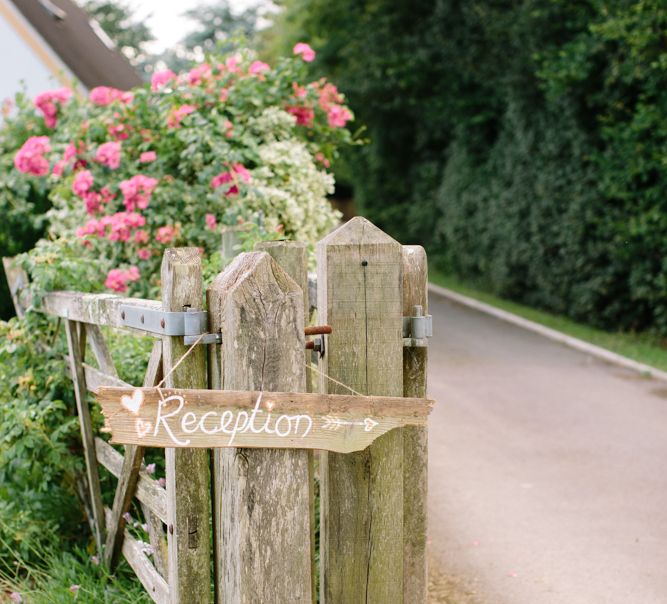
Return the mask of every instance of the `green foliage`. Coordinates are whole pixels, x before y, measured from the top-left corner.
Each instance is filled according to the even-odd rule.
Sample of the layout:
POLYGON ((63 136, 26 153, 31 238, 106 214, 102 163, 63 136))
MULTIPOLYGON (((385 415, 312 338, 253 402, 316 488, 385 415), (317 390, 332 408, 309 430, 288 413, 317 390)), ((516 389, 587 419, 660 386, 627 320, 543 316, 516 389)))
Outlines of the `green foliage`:
POLYGON ((17 551, 23 559, 29 559, 36 543, 50 542, 57 533, 74 534, 82 520, 80 509, 75 497, 74 481, 82 461, 75 455, 79 451, 77 418, 73 402, 71 383, 65 369, 63 337, 57 323, 35 313, 29 313, 24 320, 13 319, 6 323, 0 323, 0 396, 3 411, 0 426, 0 536, 11 548, 0 547, 0 571, 8 572, 14 568, 14 560, 10 552, 17 551))
POLYGON ((440 265, 499 294, 606 328, 667 332, 667 123, 664 118, 667 107, 667 6, 659 0, 588 0, 584 2, 553 0, 455 2, 451 0, 398 0, 358 3, 351 0, 287 0, 266 44, 284 50, 300 39, 309 40, 318 51, 317 72, 335 75, 360 121, 367 123, 371 144, 347 157, 356 198, 365 214, 404 242, 423 242, 440 265))

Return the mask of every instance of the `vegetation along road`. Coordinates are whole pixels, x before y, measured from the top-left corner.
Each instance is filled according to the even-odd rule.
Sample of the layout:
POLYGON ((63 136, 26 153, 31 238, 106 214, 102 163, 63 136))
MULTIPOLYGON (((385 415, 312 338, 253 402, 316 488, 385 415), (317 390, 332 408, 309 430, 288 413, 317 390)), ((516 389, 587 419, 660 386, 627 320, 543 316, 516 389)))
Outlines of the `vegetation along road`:
POLYGON ((534 334, 431 295, 430 306, 434 321, 434 336, 430 345, 429 394, 438 401, 430 421, 429 467, 430 545, 434 570, 446 573, 457 590, 443 601, 489 604, 662 604, 667 601, 667 576, 663 562, 667 544, 667 477, 664 466, 667 455, 667 384, 606 364, 534 334))

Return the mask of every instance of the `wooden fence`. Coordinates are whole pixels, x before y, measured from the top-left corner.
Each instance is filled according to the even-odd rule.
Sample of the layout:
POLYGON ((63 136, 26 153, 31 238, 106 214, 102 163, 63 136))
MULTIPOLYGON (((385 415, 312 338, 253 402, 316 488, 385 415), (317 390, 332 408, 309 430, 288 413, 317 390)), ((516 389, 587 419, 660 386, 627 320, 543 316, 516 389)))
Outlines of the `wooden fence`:
POLYGON ((44 298, 41 310, 64 320, 85 459, 85 506, 100 557, 113 568, 122 553, 155 602, 238 602, 415 603, 427 601, 426 526, 427 428, 413 426, 390 431, 363 451, 347 454, 290 449, 165 449, 166 489, 144 470, 142 446, 126 445, 123 454, 92 431, 88 394, 103 386, 127 386, 119 378, 101 327, 127 329, 129 310, 142 318, 130 330, 156 337, 143 384, 148 388, 164 380, 166 387, 299 392, 312 388, 331 393, 345 393, 345 387, 362 394, 425 397, 427 348, 424 340, 404 331, 404 318, 427 312, 426 255, 420 246, 402 246, 364 218, 353 218, 317 244, 317 322, 331 325, 332 333, 318 341, 315 351, 305 350, 304 326, 313 317, 307 295, 306 246, 287 242, 262 243, 255 252, 241 254, 216 278, 206 292, 208 332, 222 335, 221 342, 195 346, 180 336, 161 335, 142 323, 153 311, 195 312, 203 308, 201 260, 195 248, 167 249, 161 271, 162 301, 53 291, 44 298), (125 517, 136 497, 148 529, 151 552, 128 532, 125 517), (103 507, 98 463, 118 479, 112 508, 103 507), (319 594, 316 588, 315 488, 320 481, 319 594))

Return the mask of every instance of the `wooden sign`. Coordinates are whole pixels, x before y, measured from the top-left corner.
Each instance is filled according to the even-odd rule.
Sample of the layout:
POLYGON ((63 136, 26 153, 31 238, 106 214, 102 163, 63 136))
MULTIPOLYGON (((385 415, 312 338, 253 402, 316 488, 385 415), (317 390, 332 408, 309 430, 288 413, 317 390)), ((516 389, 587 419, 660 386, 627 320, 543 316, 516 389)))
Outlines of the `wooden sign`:
POLYGON ((244 447, 321 449, 345 453, 364 449, 380 436, 395 428, 411 425, 424 425, 434 403, 430 399, 415 398, 296 393, 140 388, 135 389, 102 387, 95 393, 105 417, 105 430, 112 433, 111 443, 140 445, 146 447, 176 447, 199 448, 244 447))

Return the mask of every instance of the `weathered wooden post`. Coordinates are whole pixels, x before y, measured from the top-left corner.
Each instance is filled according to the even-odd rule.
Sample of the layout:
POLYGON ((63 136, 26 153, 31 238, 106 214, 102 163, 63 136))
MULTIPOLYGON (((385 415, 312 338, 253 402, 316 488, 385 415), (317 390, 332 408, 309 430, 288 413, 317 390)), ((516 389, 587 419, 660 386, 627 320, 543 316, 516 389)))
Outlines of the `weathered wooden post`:
MULTIPOLYGON (((216 594, 219 602, 311 602, 311 584, 308 453, 303 450, 275 449, 231 449, 214 450, 214 512, 216 519, 216 594)), ((240 254, 215 280, 208 291, 209 315, 212 329, 222 332, 222 385, 225 390, 303 391, 305 387, 303 295, 301 289, 266 252, 240 254)), ((263 413, 269 413, 273 404, 268 400, 262 403, 263 413)))
MULTIPOLYGON (((330 324, 333 329, 320 370, 361 394, 403 396, 402 289, 402 246, 364 218, 357 217, 337 229, 317 245, 318 267, 318 322, 330 324)), ((321 602, 328 604, 367 602, 403 603, 403 432, 394 430, 379 438, 365 451, 350 454, 322 453, 321 465, 321 602)), ((343 387, 322 377, 322 388, 334 393, 348 393, 343 387)))
MULTIPOLYGON (((171 603, 185 603, 189 602, 206 603, 211 601, 210 546, 209 519, 210 507, 209 456, 206 450, 168 448, 165 452, 166 464, 168 559, 168 577, 171 603)), ((165 251, 161 272, 163 311, 181 311, 202 309, 202 284, 201 261, 197 248, 176 248, 165 251)), ((197 388, 207 388, 207 382, 204 346, 198 345, 191 352, 180 337, 163 337, 163 367, 166 387, 197 388), (186 353, 187 357, 172 371, 186 353)))
MULTIPOLYGON (((404 603, 426 604, 428 595, 426 546, 427 542, 427 489, 428 433, 426 427, 409 426, 402 429, 404 441, 404 520, 403 524, 404 536, 404 603)), ((421 246, 403 246, 403 313, 405 317, 414 316, 416 306, 421 306, 424 316, 428 313, 428 290, 427 259, 425 251, 421 246)), ((403 354, 403 393, 405 397, 426 397, 427 353, 428 349, 422 341, 421 346, 405 346, 403 354)))
MULTIPOLYGON (((303 293, 304 309, 304 323, 308 323, 310 305, 308 295, 307 249, 305 243, 281 240, 260 242, 256 246, 256 251, 266 251, 301 288, 303 293)), ((315 497, 314 488, 315 484, 314 453, 308 450, 309 476, 309 490, 311 563, 311 568, 315 568, 316 561, 315 556, 315 497)), ((312 392, 312 372, 306 370, 306 376, 305 391, 312 392)), ((315 573, 311 571, 312 597, 314 603, 316 600, 316 588, 315 573)), ((311 351, 307 350, 303 353, 306 366, 310 363, 311 351)))

